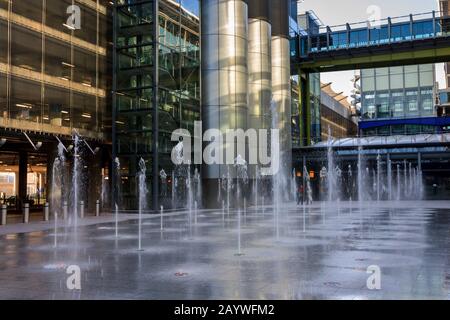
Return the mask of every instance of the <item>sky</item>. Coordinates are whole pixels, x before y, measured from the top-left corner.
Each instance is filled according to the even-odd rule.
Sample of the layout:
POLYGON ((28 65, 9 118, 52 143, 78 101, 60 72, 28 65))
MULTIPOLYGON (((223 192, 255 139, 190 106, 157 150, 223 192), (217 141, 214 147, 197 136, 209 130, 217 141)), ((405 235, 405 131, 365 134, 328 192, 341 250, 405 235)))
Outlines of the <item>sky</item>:
MULTIPOLYGON (((313 10, 325 26, 341 25, 347 22, 360 22, 368 20, 370 16, 366 11, 370 6, 374 5, 379 7, 382 18, 402 16, 410 14, 430 12, 434 10, 438 10, 438 0, 305 0, 300 6, 300 11, 313 10)), ((348 96, 353 88, 350 79, 352 79, 355 73, 353 70, 344 72, 322 73, 321 78, 323 83, 333 82, 332 88, 338 92, 343 92, 348 96)), ((445 86, 444 64, 438 64, 436 68, 436 76, 441 88, 445 86)))

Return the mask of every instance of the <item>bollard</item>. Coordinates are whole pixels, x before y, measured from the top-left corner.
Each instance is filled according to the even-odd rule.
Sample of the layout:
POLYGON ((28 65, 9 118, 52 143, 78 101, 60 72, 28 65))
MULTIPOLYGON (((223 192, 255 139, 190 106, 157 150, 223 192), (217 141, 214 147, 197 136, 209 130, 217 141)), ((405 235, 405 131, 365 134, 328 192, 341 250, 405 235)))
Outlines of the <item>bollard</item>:
POLYGON ((80 218, 84 218, 84 201, 80 201, 80 218))
POLYGON ((63 219, 66 220, 67 220, 68 216, 68 205, 67 201, 64 201, 63 204, 63 219))
POLYGON ((96 203, 96 217, 99 217, 100 215, 100 200, 97 200, 96 203))
POLYGON ((2 205, 1 210, 1 225, 6 225, 7 222, 6 218, 7 220, 7 205, 2 205))
POLYGON ((43 213, 44 217, 44 221, 47 221, 45 222, 49 221, 49 203, 45 203, 44 206, 43 213))
POLYGON ((25 203, 24 206, 24 212, 23 219, 23 223, 29 223, 29 203, 25 203))
POLYGON ((162 231, 164 229, 163 226, 163 213, 164 209, 163 206, 160 206, 160 230, 162 231))

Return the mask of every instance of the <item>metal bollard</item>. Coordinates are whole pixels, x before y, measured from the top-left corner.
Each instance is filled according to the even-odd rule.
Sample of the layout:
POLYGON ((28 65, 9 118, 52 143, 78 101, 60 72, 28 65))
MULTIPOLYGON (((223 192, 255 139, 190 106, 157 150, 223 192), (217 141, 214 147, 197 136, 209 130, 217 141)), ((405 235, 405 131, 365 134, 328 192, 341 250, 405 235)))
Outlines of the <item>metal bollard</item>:
POLYGON ((7 205, 2 205, 1 210, 1 225, 6 225, 7 221, 7 205))
POLYGON ((29 203, 25 203, 24 206, 24 212, 23 219, 23 223, 29 223, 29 213, 30 215, 29 208, 29 203))
POLYGON ((43 212, 44 216, 44 221, 47 221, 45 222, 49 221, 49 203, 45 203, 44 206, 43 212))
POLYGON ((84 201, 80 201, 80 218, 84 218, 84 201))
POLYGON ((68 216, 68 203, 69 202, 65 201, 63 203, 63 219, 66 220, 67 220, 68 216))
POLYGON ((99 217, 100 215, 100 200, 97 200, 96 203, 96 217, 99 217))

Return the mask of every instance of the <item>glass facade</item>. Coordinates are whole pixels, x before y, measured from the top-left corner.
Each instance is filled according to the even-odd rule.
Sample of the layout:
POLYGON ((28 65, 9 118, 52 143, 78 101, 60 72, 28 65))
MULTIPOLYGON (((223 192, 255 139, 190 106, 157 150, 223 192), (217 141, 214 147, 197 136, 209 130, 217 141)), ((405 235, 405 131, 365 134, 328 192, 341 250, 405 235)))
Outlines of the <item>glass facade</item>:
POLYGON ((294 148, 300 146, 307 146, 321 141, 321 90, 320 73, 310 73, 291 77, 292 89, 291 88, 292 106, 292 130, 291 128, 292 145, 294 148))
POLYGON ((302 146, 301 137, 301 115, 300 110, 299 89, 298 76, 291 76, 291 112, 292 120, 291 127, 292 147, 297 148, 302 146))
POLYGON ((310 103, 311 109, 310 107, 311 117, 311 140, 312 144, 316 143, 321 141, 321 90, 320 73, 312 73, 309 78, 310 84, 309 86, 310 90, 310 103))
MULTIPOLYGON (((434 104, 435 66, 432 64, 421 65, 405 66, 371 69, 365 69, 361 71, 361 95, 362 99, 361 106, 361 121, 378 120, 403 119, 430 117, 436 116, 434 104)), ((365 134, 391 134, 410 133, 422 129, 396 125, 389 128, 383 128, 373 129, 365 134)), ((428 133, 430 128, 423 128, 428 133)))
MULTIPOLYGON (((24 203, 29 203, 32 208, 42 205, 49 200, 51 166, 55 158, 56 136, 67 146, 73 144, 72 137, 75 131, 92 145, 99 146, 95 156, 84 157, 83 171, 89 172, 85 189, 91 196, 82 196, 87 205, 94 205, 99 193, 97 189, 100 181, 100 164, 107 168, 109 160, 104 154, 108 154, 111 131, 111 74, 112 56, 111 3, 105 0, 0 0, 0 135, 4 141, 0 152, 1 202, 20 211, 24 203)), ((75 158, 67 151, 67 164, 75 158)))
POLYGON ((73 129, 77 129, 82 135, 105 141, 110 135, 110 114, 108 94, 111 82, 108 67, 110 61, 108 15, 109 1, 35 0, 14 0, 10 1, 0 0, 0 126, 70 136, 73 129), (81 24, 79 30, 66 23, 70 17, 66 10, 75 3, 80 9, 81 24))
POLYGON ((138 163, 141 157, 145 160, 147 167, 149 198, 150 203, 151 194, 158 191, 151 188, 154 179, 158 179, 158 173, 162 168, 170 177, 172 169, 170 153, 174 144, 171 140, 171 135, 174 130, 180 128, 188 129, 193 132, 194 121, 200 120, 200 23, 199 18, 200 4, 198 0, 163 1, 144 1, 116 0, 115 33, 116 56, 114 70, 116 74, 115 87, 115 153, 121 164, 121 186, 123 206, 127 208, 136 207, 138 163), (153 153, 154 137, 157 137, 157 152, 153 153), (159 163, 158 172, 153 172, 153 163, 159 163))

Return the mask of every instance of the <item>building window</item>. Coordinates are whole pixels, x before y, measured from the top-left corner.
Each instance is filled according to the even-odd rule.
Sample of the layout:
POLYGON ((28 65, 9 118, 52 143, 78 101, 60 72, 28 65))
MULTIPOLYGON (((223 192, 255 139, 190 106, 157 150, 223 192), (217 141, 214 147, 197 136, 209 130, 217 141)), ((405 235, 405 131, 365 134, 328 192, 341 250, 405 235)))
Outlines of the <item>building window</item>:
POLYGON ((403 91, 399 91, 395 92, 392 92, 391 97, 392 101, 393 117, 395 118, 399 118, 404 116, 404 100, 403 91))
POLYGON ((419 114, 418 101, 418 91, 416 90, 408 90, 406 93, 406 102, 407 106, 408 116, 418 116, 419 114))

